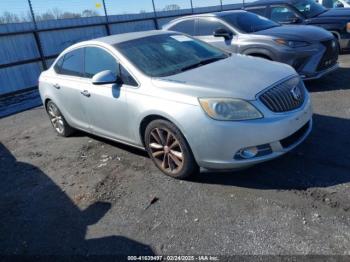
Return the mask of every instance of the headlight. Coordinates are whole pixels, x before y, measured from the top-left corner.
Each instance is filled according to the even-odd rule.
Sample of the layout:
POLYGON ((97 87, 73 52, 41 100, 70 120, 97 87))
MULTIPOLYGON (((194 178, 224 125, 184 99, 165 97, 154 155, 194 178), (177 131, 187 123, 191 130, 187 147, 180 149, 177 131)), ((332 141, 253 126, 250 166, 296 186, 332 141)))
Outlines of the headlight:
POLYGON ((208 116, 216 120, 232 121, 235 120, 246 120, 262 118, 263 116, 252 104, 246 101, 240 99, 220 98, 200 98, 199 101, 201 106, 208 116))
POLYGON ((346 26, 346 30, 349 34, 350 32, 350 22, 348 22, 346 26))
POLYGON ((310 45, 310 43, 305 41, 296 41, 281 39, 274 39, 275 42, 280 45, 284 45, 292 48, 303 47, 310 45))

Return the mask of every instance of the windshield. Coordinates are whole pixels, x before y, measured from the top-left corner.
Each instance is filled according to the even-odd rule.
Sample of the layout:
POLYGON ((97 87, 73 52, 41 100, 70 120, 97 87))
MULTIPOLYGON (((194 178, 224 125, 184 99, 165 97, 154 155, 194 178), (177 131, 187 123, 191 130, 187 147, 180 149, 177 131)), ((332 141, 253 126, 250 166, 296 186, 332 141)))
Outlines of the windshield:
POLYGON ((315 17, 316 16, 326 11, 327 9, 321 5, 317 3, 313 0, 299 0, 295 2, 294 1, 293 6, 296 8, 307 18, 315 17))
POLYGON ((268 29, 273 27, 280 26, 279 24, 273 21, 261 16, 252 13, 246 12, 242 13, 234 13, 227 15, 223 16, 222 19, 240 31, 244 33, 251 33, 259 31, 268 29))
POLYGON ((148 76, 157 77, 167 76, 175 74, 228 57, 226 53, 203 42, 194 39, 184 35, 176 34, 170 33, 172 34, 163 34, 146 37, 128 41, 117 44, 115 46, 132 64, 148 76))

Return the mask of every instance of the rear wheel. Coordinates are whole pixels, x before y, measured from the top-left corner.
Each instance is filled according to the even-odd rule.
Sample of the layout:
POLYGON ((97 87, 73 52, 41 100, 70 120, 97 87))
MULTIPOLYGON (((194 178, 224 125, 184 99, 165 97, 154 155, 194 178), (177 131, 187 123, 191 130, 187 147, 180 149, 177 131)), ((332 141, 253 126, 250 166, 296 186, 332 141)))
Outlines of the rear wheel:
POLYGON ((162 120, 153 120, 147 127, 145 131, 145 145, 150 157, 158 168, 167 175, 175 178, 182 179, 189 177, 198 171, 198 167, 188 144, 178 128, 173 124, 168 121, 162 120))
POLYGON ((67 137, 74 133, 75 130, 67 123, 65 119, 56 105, 56 104, 51 101, 49 101, 46 106, 46 110, 49 116, 51 123, 58 135, 65 137, 67 137))

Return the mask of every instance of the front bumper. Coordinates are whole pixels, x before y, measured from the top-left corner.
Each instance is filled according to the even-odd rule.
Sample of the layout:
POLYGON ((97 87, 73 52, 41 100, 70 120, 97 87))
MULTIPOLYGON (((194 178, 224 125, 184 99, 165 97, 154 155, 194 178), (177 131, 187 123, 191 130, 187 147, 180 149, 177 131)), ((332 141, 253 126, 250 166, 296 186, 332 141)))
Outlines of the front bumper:
POLYGON ((309 80, 313 80, 318 79, 324 76, 325 75, 330 73, 338 69, 339 68, 339 64, 337 63, 331 67, 322 71, 314 73, 315 74, 304 75, 300 75, 302 79, 306 81, 309 80))
POLYGON ((331 49, 324 43, 329 43, 331 40, 321 42, 312 44, 311 46, 293 49, 293 51, 286 49, 280 52, 279 56, 278 61, 286 63, 292 66, 299 74, 303 80, 308 80, 317 79, 337 69, 338 67, 337 61, 338 57, 338 49, 331 49), (325 61, 330 65, 322 66, 325 61))
MULTIPOLYGON (((297 110, 285 113, 272 113, 264 112, 265 118, 256 120, 231 122, 218 121, 207 119, 212 123, 206 123, 206 126, 202 126, 196 137, 191 139, 191 147, 199 166, 208 169, 237 169, 250 166, 255 164, 273 159, 291 150, 301 143, 309 134, 312 128, 312 113, 311 104, 308 96, 303 106, 297 110), (260 146, 262 145, 270 147, 270 151, 262 155, 258 155, 250 159, 238 159, 235 157, 240 150, 244 148, 260 146), (302 133, 299 132, 303 129, 302 133)), ((197 123, 197 127, 201 124, 197 123)))

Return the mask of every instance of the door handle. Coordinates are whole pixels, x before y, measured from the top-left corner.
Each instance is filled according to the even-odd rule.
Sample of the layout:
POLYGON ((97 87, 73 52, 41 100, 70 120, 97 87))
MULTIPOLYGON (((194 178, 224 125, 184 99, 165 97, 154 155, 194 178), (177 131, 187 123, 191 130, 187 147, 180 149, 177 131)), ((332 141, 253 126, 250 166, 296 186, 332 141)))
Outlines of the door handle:
POLYGON ((56 83, 56 84, 53 85, 54 88, 59 89, 60 89, 60 85, 56 83))
POLYGON ((85 90, 81 92, 81 94, 87 97, 90 97, 92 95, 86 90, 85 90))

